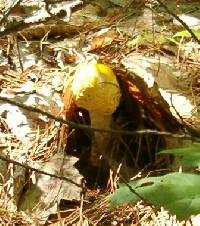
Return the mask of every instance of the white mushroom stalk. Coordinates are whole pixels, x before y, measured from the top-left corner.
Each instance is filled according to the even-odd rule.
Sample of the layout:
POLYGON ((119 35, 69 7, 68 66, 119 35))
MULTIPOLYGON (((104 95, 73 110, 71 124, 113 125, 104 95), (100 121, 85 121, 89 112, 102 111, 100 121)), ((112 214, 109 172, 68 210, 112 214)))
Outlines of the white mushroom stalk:
MULTIPOLYGON (((112 121, 112 115, 115 111, 119 104, 121 95, 120 88, 118 82, 114 73, 111 68, 106 65, 102 64, 87 64, 79 67, 74 76, 73 83, 72 81, 71 89, 75 103, 79 107, 81 107, 88 110, 90 115, 91 125, 92 127, 105 128, 110 128, 112 121)), ((98 156, 105 152, 108 144, 110 140, 110 134, 101 132, 94 132, 94 137, 92 145, 91 158, 92 163, 95 164, 98 156)))

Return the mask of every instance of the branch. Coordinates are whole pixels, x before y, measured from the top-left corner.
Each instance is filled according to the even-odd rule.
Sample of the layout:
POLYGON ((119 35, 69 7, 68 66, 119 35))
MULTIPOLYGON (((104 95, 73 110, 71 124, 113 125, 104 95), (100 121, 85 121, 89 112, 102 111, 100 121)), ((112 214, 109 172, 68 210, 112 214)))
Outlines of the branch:
POLYGON ((37 173, 49 176, 55 178, 65 181, 69 182, 79 187, 83 187, 81 185, 77 183, 70 179, 63 176, 58 176, 54 174, 49 173, 35 168, 29 166, 16 161, 2 156, 0 156, 0 159, 9 163, 14 163, 12 164, 17 165, 29 170, 37 172, 37 173))
MULTIPOLYGON (((31 22, 29 23, 25 23, 24 20, 23 20, 19 22, 15 22, 15 24, 8 24, 10 25, 4 28, 6 29, 0 32, 0 37, 2 37, 11 33, 18 32, 28 28, 34 25, 43 24, 44 24, 50 20, 54 19, 55 20, 59 19, 59 18, 64 16, 59 14, 61 10, 62 12, 62 8, 59 12, 55 13, 55 15, 50 12, 49 7, 50 2, 52 5, 57 3, 60 2, 66 2, 66 4, 69 4, 69 10, 71 13, 71 8, 77 5, 78 5, 78 3, 64 0, 56 2, 54 1, 50 1, 44 0, 45 4, 45 8, 47 12, 48 12, 50 16, 48 16, 45 18, 41 18, 36 21, 31 22)), ((12 6, 9 10, 3 17, 0 21, 0 25, 6 20, 8 16, 12 11, 12 9, 18 5, 22 0, 17 0, 13 7, 12 6)))
POLYGON ((76 128, 86 130, 97 132, 101 132, 117 134, 128 135, 142 135, 146 134, 151 135, 170 136, 170 137, 186 139, 198 141, 200 142, 200 140, 198 137, 189 135, 187 134, 174 134, 169 132, 153 130, 145 129, 147 130, 139 130, 135 131, 127 130, 120 130, 105 128, 99 128, 93 127, 83 124, 76 123, 68 120, 64 120, 63 118, 55 116, 38 108, 36 108, 17 102, 5 97, 0 96, 0 101, 2 101, 19 107, 28 111, 37 113, 48 117, 49 118, 59 122, 63 124, 71 126, 72 128, 76 128))
POLYGON ((166 11, 168 13, 174 17, 177 21, 181 23, 183 27, 187 30, 195 41, 197 41, 198 44, 200 44, 200 40, 198 38, 194 33, 184 21, 183 21, 174 13, 160 0, 156 0, 166 11))
POLYGON ((120 175, 120 178, 123 183, 127 186, 130 191, 130 192, 134 194, 144 202, 146 202, 144 203, 152 207, 153 209, 153 205, 143 197, 134 189, 133 189, 129 183, 120 175))
POLYGON ((0 32, 0 37, 2 37, 6 35, 10 35, 9 34, 21 31, 35 25, 37 25, 47 22, 47 18, 44 20, 43 20, 36 22, 30 23, 26 23, 23 21, 18 22, 17 24, 12 26, 5 29, 4 31, 0 32))

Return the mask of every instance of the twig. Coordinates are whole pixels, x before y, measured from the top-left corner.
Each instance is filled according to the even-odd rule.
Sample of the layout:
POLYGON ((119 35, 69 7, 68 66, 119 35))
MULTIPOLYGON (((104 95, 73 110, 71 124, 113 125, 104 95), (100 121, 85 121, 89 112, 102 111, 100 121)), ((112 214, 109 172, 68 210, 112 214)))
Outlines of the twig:
POLYGON ((153 207, 151 203, 150 203, 143 197, 137 192, 136 191, 136 190, 132 188, 130 184, 121 176, 120 177, 121 181, 127 186, 131 193, 135 194, 135 195, 143 201, 146 202, 144 203, 150 206, 153 207))
POLYGON ((173 103, 173 98, 171 97, 173 97, 171 93, 170 98, 171 105, 175 112, 179 118, 182 124, 185 128, 186 130, 190 132, 191 135, 196 137, 200 137, 200 132, 196 130, 186 123, 183 118, 177 110, 173 103))
POLYGON ((20 66, 21 71, 23 72, 24 70, 22 59, 19 45, 18 38, 16 35, 15 37, 17 50, 18 54, 18 58, 20 66))
POLYGON ((116 174, 114 175, 119 175, 119 177, 123 183, 127 186, 131 193, 135 194, 138 198, 142 200, 147 204, 151 206, 153 205, 150 203, 143 197, 133 188, 132 187, 129 183, 123 176, 120 172, 116 172, 118 171, 118 169, 116 170, 108 161, 109 168, 116 174))
POLYGON ((200 44, 200 40, 198 38, 194 33, 184 21, 182 20, 174 13, 160 0, 156 0, 166 11, 168 13, 174 17, 177 21, 181 23, 183 27, 187 30, 195 41, 197 41, 198 44, 200 44))
POLYGON ((76 123, 71 121, 62 119, 61 117, 57 117, 51 114, 40 109, 25 105, 26 104, 19 103, 8 98, 0 96, 0 101, 6 102, 19 107, 28 111, 38 113, 48 117, 49 118, 59 122, 70 126, 73 128, 78 128, 80 129, 94 131, 99 132, 103 132, 116 134, 131 135, 140 135, 144 134, 153 135, 168 136, 176 138, 188 139, 198 141, 200 141, 200 139, 197 137, 186 134, 174 134, 169 132, 153 130, 149 130, 149 129, 133 131, 129 130, 120 130, 105 128, 99 128, 93 127, 83 124, 76 123))
POLYGON ((7 162, 12 163, 15 165, 17 165, 29 170, 37 172, 37 173, 49 176, 55 178, 65 181, 69 182, 79 187, 82 187, 82 185, 77 183, 70 179, 63 176, 60 176, 53 174, 37 169, 24 164, 14 160, 4 157, 0 155, 0 159, 7 162))
MULTIPOLYGON (((24 20, 19 22, 16 22, 16 24, 12 26, 11 24, 10 26, 5 28, 6 29, 0 32, 0 37, 2 37, 9 34, 21 31, 35 25, 45 24, 45 23, 50 21, 52 19, 59 19, 59 13, 55 14, 57 15, 52 14, 49 10, 48 5, 46 5, 46 9, 47 11, 50 15, 50 18, 49 16, 43 19, 38 19, 40 20, 29 23, 25 23, 24 20)), ((58 3, 53 1, 55 5, 55 3, 58 3)), ((65 2, 66 0, 65 1, 61 1, 61 2, 65 2)), ((49 0, 48 3, 49 4, 50 4, 49 0)), ((52 2, 51 4, 53 4, 52 2)))
POLYGON ((32 26, 42 24, 48 21, 46 20, 50 18, 46 18, 46 19, 39 21, 31 23, 26 23, 23 21, 18 22, 16 25, 10 27, 5 29, 4 31, 0 32, 0 37, 2 37, 6 35, 10 35, 9 34, 18 32, 28 28, 32 26))
POLYGON ((197 137, 186 134, 176 134, 168 132, 155 130, 146 129, 144 130, 134 130, 136 131, 128 130, 122 130, 105 128, 101 128, 93 127, 86 125, 77 123, 67 120, 65 120, 60 117, 55 116, 38 108, 31 107, 21 103, 19 103, 6 97, 4 97, 0 96, 0 101, 2 101, 16 106, 31 112, 33 112, 47 116, 47 117, 63 124, 71 126, 72 128, 79 129, 94 131, 99 132, 111 133, 115 134, 132 135, 140 135, 144 134, 153 135, 168 136, 178 138, 193 140, 200 142, 200 139, 197 137))

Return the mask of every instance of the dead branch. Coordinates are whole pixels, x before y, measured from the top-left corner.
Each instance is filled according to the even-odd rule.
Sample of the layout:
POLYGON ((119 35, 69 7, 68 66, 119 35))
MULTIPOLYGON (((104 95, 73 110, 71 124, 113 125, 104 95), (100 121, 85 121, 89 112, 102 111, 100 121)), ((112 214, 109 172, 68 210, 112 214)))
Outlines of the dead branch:
MULTIPOLYGON (((33 171, 39 174, 47 175, 48 176, 61 180, 69 182, 81 188, 82 188, 82 184, 79 184, 70 179, 63 176, 60 176, 43 171, 32 167, 27 165, 11 159, 4 157, 0 155, 0 159, 9 163, 11 163, 15 165, 17 165, 33 172, 33 171)), ((152 205, 146 200, 132 188, 126 180, 120 175, 120 177, 122 181, 128 188, 131 192, 137 196, 147 204, 150 205, 152 205)))
POLYGON ((43 24, 43 23, 47 22, 47 19, 41 21, 30 23, 25 23, 24 21, 16 22, 18 23, 14 25, 16 26, 12 26, 7 28, 1 32, 0 33, 0 37, 2 37, 8 35, 12 33, 15 33, 31 27, 35 25, 43 24))
POLYGON ((19 107, 25 110, 36 113, 41 114, 48 117, 49 118, 61 123, 73 127, 71 128, 75 128, 82 129, 88 131, 102 132, 109 133, 127 135, 145 135, 143 134, 152 135, 167 136, 176 138, 193 140, 196 141, 200 142, 200 138, 198 136, 194 136, 187 134, 175 134, 168 132, 164 131, 150 130, 149 129, 133 131, 127 130, 123 130, 104 128, 99 128, 93 127, 83 124, 76 123, 68 120, 64 120, 63 118, 55 116, 38 108, 32 107, 15 101, 5 97, 1 96, 0 97, 0 101, 2 101, 19 107))
POLYGON ((200 40, 198 38, 194 33, 184 21, 183 21, 174 13, 160 0, 156 0, 166 11, 166 12, 174 17, 177 21, 181 23, 181 24, 190 34, 195 41, 199 44, 200 44, 200 40))
MULTIPOLYGON (((45 4, 45 8, 49 15, 50 16, 48 16, 44 18, 40 18, 35 21, 29 22, 24 22, 24 19, 21 20, 23 21, 14 21, 16 22, 12 25, 13 24, 6 25, 4 30, 0 32, 0 37, 21 31, 25 29, 30 28, 35 25, 37 25, 44 24, 50 20, 56 20, 60 21, 60 16, 61 18, 66 14, 62 15, 61 10, 55 13, 51 13, 50 8, 49 9, 50 2, 46 0, 44 0, 45 4)), ((22 0, 17 0, 13 5, 3 17, 0 21, 0 25, 4 22, 6 22, 8 17, 12 11, 22 0)), ((69 4, 68 16, 70 17, 71 15, 71 8, 72 8, 79 4, 79 2, 73 2, 69 4)), ((54 5, 59 2, 51 2, 51 5, 54 5)), ((62 2, 66 2, 64 1, 59 1, 62 2)), ((76 9, 75 10, 76 12, 76 9)))
POLYGON ((83 186, 79 184, 70 179, 63 176, 60 176, 46 172, 32 167, 27 165, 11 159, 4 157, 0 155, 0 159, 9 163, 14 163, 12 164, 20 166, 26 169, 31 171, 35 171, 37 173, 49 176, 55 178, 65 181, 69 182, 79 187, 81 187, 83 186))

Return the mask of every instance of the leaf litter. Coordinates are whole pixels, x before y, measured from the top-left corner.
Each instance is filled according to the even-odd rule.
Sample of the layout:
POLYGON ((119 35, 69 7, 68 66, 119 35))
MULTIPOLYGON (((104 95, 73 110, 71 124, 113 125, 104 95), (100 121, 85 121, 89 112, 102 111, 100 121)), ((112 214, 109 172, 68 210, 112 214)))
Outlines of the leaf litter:
MULTIPOLYGON (((131 6, 125 1, 98 1, 94 3, 77 1, 70 1, 64 10, 67 14, 61 19, 51 17, 45 10, 45 0, 41 6, 38 2, 30 1, 22 1, 9 16, 9 23, 13 25, 26 17, 25 23, 33 22, 33 25, 19 32, 17 39, 3 37, 0 41, 3 50, 0 52, 1 66, 0 89, 2 95, 24 104, 42 109, 57 116, 61 116, 63 108, 62 92, 64 81, 72 76, 78 63, 99 61, 111 65, 121 80, 124 91, 121 109, 130 109, 125 106, 134 103, 135 107, 130 113, 119 111, 114 114, 116 128, 129 129, 138 129, 137 120, 140 120, 142 128, 163 130, 180 132, 179 124, 180 120, 179 116, 172 117, 170 108, 176 108, 183 119, 192 124, 198 115, 195 110, 200 98, 194 94, 198 86, 198 79, 192 80, 191 78, 198 78, 195 68, 199 69, 198 45, 190 40, 178 48, 178 55, 173 56, 173 52, 166 52, 162 45, 152 49, 152 45, 131 46, 126 44, 133 38, 153 25, 152 15, 150 10, 133 1, 131 6), (175 91, 182 98, 188 99, 188 108, 178 107, 179 99, 171 104, 171 99, 164 95, 175 95, 175 91), (177 128, 169 127, 163 122, 171 116, 177 128), (45 19, 49 18, 48 23, 34 25, 35 22, 45 19), (184 63, 182 70, 186 72, 185 77, 181 74, 177 75, 184 63), (164 90, 159 96, 155 85, 164 90), (163 55, 160 59, 155 56, 155 52, 163 55), (146 20, 150 25, 142 26, 146 20), (127 17, 127 5, 130 13, 127 17), (180 58, 185 60, 180 64, 180 58), (125 92, 128 87, 130 93, 125 92), (173 87, 177 83, 179 87, 173 87), (16 13, 19 18, 15 19, 16 13)), ((104 197, 116 188, 119 178, 119 173, 128 177, 145 175, 144 168, 152 162, 159 167, 167 161, 160 158, 155 159, 152 150, 162 146, 163 137, 135 137, 129 140, 125 136, 113 138, 112 143, 113 154, 108 152, 107 160, 114 170, 109 176, 103 171, 109 171, 101 161, 99 168, 104 172, 93 173, 94 167, 88 163, 88 149, 91 145, 90 140, 82 131, 66 127, 43 116, 6 103, 1 102, 0 113, 1 118, 0 141, 1 154, 37 169, 66 177, 76 182, 82 186, 82 177, 86 180, 87 191, 82 188, 64 181, 23 168, 1 160, 1 205, 0 216, 2 225, 6 225, 9 218, 15 225, 59 224, 70 225, 76 224, 83 225, 132 225, 136 224, 147 225, 160 225, 164 222, 168 225, 183 225, 185 222, 179 222, 164 209, 156 210, 141 202, 134 205, 129 205, 110 211, 104 197), (136 144, 139 151, 132 154, 131 150, 136 144), (123 160, 118 157, 122 154, 124 149, 126 153, 123 160), (109 179, 104 186, 104 176, 109 179), (85 198, 81 207, 81 198, 85 198), (126 159, 132 160, 131 165, 126 159), (148 156, 147 160, 141 156, 148 156)), ((75 109, 72 119, 78 122, 88 121, 87 112, 75 109)), ((174 34, 173 30, 165 31, 164 26, 160 26, 159 22, 166 23, 166 19, 164 14, 162 20, 155 24, 155 32, 174 34)), ((61 5, 51 4, 50 11, 56 17, 62 9, 61 5)))

